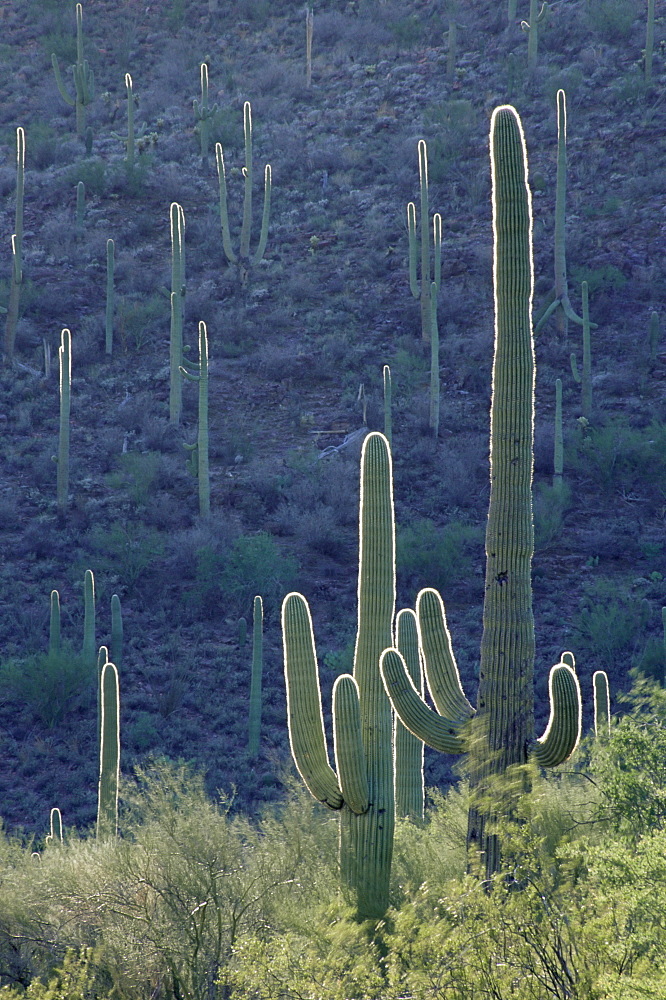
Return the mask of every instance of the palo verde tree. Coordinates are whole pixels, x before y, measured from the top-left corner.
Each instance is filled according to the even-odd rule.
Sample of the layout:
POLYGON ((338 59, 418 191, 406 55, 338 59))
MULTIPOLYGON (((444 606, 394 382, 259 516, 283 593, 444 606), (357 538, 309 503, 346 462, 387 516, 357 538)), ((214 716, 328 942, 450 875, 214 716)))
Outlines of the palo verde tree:
POLYGON ((434 590, 421 591, 417 603, 427 680, 438 714, 430 710, 418 694, 398 649, 385 650, 380 667, 391 701, 405 727, 441 752, 467 752, 472 796, 468 828, 468 847, 479 850, 487 878, 501 868, 500 842, 493 828, 495 819, 512 811, 511 779, 516 774, 518 791, 524 787, 521 768, 531 755, 540 766, 553 766, 568 758, 577 743, 580 731, 580 691, 574 669, 562 662, 550 672, 551 717, 545 733, 538 741, 534 737, 533 684, 535 645, 531 577, 534 538, 532 499, 535 370, 531 309, 533 284, 531 199, 527 181, 527 158, 521 122, 514 108, 502 105, 493 112, 490 137, 493 201, 495 312, 495 347, 491 412, 490 463, 491 490, 486 535, 486 571, 478 697, 476 711, 468 702, 462 690, 441 599, 434 590))

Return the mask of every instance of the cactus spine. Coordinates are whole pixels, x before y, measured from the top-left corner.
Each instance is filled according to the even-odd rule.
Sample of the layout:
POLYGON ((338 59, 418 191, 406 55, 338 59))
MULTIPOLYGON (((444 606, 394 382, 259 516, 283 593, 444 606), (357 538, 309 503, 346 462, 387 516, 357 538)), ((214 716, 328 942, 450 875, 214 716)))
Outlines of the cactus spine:
POLYGON ((74 65, 70 68, 73 74, 74 90, 74 98, 69 95, 63 83, 56 54, 51 54, 51 59, 57 86, 61 96, 66 103, 75 108, 77 136, 83 138, 86 130, 85 125, 85 109, 92 101, 94 97, 94 75, 83 55, 82 5, 77 2, 76 7, 77 58, 74 65))
POLYGON ((102 668, 100 684, 101 717, 98 798, 97 829, 97 840, 108 839, 117 835, 118 821, 118 797, 120 750, 119 729, 119 694, 118 673, 114 663, 107 662, 102 668))
POLYGON ((5 335, 5 359, 10 362, 13 358, 18 320, 19 301, 23 275, 22 260, 24 189, 25 145, 25 135, 23 127, 18 127, 16 133, 17 165, 16 186, 15 231, 11 238, 12 250, 12 266, 5 335))
POLYGON ((121 603, 118 594, 113 594, 111 598, 111 660, 116 666, 118 670, 122 669, 123 647, 123 625, 121 603))
POLYGON ((61 344, 59 350, 59 381, 60 403, 59 438, 58 454, 56 459, 57 465, 57 479, 56 488, 57 504, 60 514, 64 513, 67 506, 69 487, 69 455, 70 433, 71 383, 71 332, 66 328, 61 331, 61 344))
POLYGON ((581 285, 582 295, 583 356, 582 374, 578 372, 575 355, 571 353, 570 358, 572 374, 576 382, 581 385, 582 404, 581 408, 583 417, 589 418, 591 412, 592 398, 590 328, 588 294, 588 283, 584 280, 581 285))
POLYGON ((51 591, 50 598, 49 644, 49 656, 57 655, 60 651, 61 647, 61 620, 59 592, 55 589, 51 591))
POLYGON ((260 596, 255 596, 253 604, 253 632, 250 694, 248 751, 252 757, 256 757, 259 751, 259 747, 261 723, 262 679, 263 667, 263 604, 260 596))
POLYGON ((395 596, 395 547, 390 449, 384 435, 371 432, 364 441, 361 459, 358 618, 353 674, 338 677, 333 688, 333 718, 336 773, 329 764, 325 738, 313 630, 308 604, 300 594, 290 593, 283 602, 282 619, 290 741, 295 763, 313 797, 340 811, 340 862, 342 883, 355 901, 357 916, 361 919, 381 919, 387 908, 394 825, 394 803, 391 707, 383 688, 378 668, 380 653, 391 643, 395 596))
POLYGON ((207 164, 208 158, 209 128, 210 120, 218 111, 218 103, 214 104, 212 108, 209 106, 208 97, 208 67, 206 63, 202 62, 200 68, 200 76, 201 98, 200 102, 194 99, 193 104, 194 115, 198 123, 202 164, 207 164))
POLYGON ((418 694, 397 649, 386 649, 381 658, 382 674, 396 712, 411 731, 435 748, 448 752, 468 751, 473 800, 469 815, 468 847, 479 851, 487 877, 500 870, 500 843, 490 827, 494 816, 512 812, 512 798, 494 786, 493 777, 527 761, 530 752, 540 766, 553 766, 567 758, 577 743, 580 731, 580 691, 573 668, 561 662, 550 671, 551 715, 545 734, 534 740, 533 696, 534 630, 532 610, 531 567, 533 548, 532 491, 534 399, 534 353, 531 322, 533 275, 531 247, 532 221, 524 137, 518 113, 511 106, 501 106, 492 113, 490 141, 493 205, 495 308, 495 335, 490 452, 491 490, 486 536, 486 569, 479 688, 476 714, 462 692, 441 598, 432 590, 421 591, 417 600, 427 682, 439 714, 430 711, 418 694))
POLYGON ((172 257, 170 307, 170 388, 169 407, 171 423, 179 424, 182 411, 182 389, 181 366, 183 362, 183 328, 185 285, 184 258, 184 235, 185 221, 183 209, 178 203, 173 202, 170 207, 170 222, 172 257))
POLYGON ((196 444, 187 447, 192 451, 190 465, 191 471, 198 477, 199 497, 199 512, 202 517, 207 517, 210 513, 209 443, 208 426, 208 343, 206 324, 202 320, 199 324, 199 364, 188 363, 186 359, 179 369, 182 376, 197 383, 199 389, 198 412, 198 431, 196 444))
POLYGON ((608 678, 606 672, 599 670, 593 674, 594 716, 595 737, 599 738, 610 734, 610 699, 608 678))
POLYGON ((106 289, 105 334, 105 351, 107 355, 111 356, 113 352, 113 324, 115 300, 114 275, 115 267, 115 245, 113 239, 108 239, 106 244, 107 256, 106 289))
MULTIPOLYGON (((425 795, 423 767, 424 757, 424 744, 407 729, 396 715, 394 725, 395 783, 395 810, 396 818, 408 818, 415 821, 423 820, 425 795)), ((409 675, 419 695, 423 698, 423 673, 419 643, 418 626, 415 612, 403 608, 396 617, 396 632, 395 645, 402 655, 409 675)))
POLYGON ((252 220, 252 202, 253 168, 251 104, 248 100, 244 105, 244 147, 245 151, 243 219, 240 240, 240 247, 238 255, 232 248, 228 215, 228 207, 225 166, 222 145, 218 142, 215 147, 219 186, 219 195, 220 213, 224 253, 230 264, 238 265, 242 282, 246 281, 250 265, 258 264, 263 257, 267 241, 270 211, 271 189, 271 167, 267 163, 264 174, 264 198, 262 220, 258 246, 254 254, 250 256, 250 243, 252 220))
POLYGON ((409 271, 410 289, 414 298, 420 299, 422 339, 427 342, 431 339, 432 325, 431 311, 433 294, 431 284, 435 284, 438 294, 441 280, 441 216, 437 213, 433 219, 433 241, 434 257, 433 272, 431 277, 429 238, 429 207, 427 157, 427 147, 424 140, 419 140, 418 147, 420 195, 420 283, 417 277, 417 262, 416 205, 411 201, 407 207, 409 243, 409 271))

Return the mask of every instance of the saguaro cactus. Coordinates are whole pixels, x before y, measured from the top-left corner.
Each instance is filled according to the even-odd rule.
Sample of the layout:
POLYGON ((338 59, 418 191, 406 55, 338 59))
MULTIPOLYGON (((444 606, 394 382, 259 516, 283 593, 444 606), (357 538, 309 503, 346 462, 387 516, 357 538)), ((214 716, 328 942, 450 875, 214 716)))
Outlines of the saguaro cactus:
POLYGON ((395 547, 390 449, 384 435, 371 432, 364 441, 361 460, 358 619, 353 674, 338 677, 333 688, 333 719, 336 772, 329 764, 324 731, 313 629, 307 601, 300 594, 290 593, 283 602, 282 620, 290 741, 295 764, 314 798, 340 811, 340 860, 342 884, 354 899, 358 919, 381 919, 387 908, 394 825, 394 795, 391 708, 379 674, 379 657, 391 641, 395 599, 395 547))
POLYGON ((199 324, 199 364, 190 363, 185 359, 179 370, 182 376, 197 383, 199 388, 198 411, 198 425, 197 442, 193 445, 186 445, 192 452, 189 467, 198 480, 199 494, 199 512, 202 517, 207 517, 210 513, 209 443, 208 428, 208 343, 206 324, 202 320, 199 324))
POLYGON ((122 669, 123 647, 123 628, 122 611, 120 599, 117 594, 113 594, 111 598, 111 648, 110 646, 111 660, 116 666, 118 670, 122 669))
POLYGON ((59 845, 63 843, 62 818, 59 808, 55 807, 50 810, 50 833, 45 837, 46 844, 59 845))
POLYGON ((561 493, 563 489, 563 457, 564 453, 563 444, 562 392, 562 382, 558 377, 555 381, 556 396, 555 407, 554 448, 554 462, 553 487, 561 493))
POLYGON ((76 3, 76 10, 77 54, 76 63, 70 68, 73 75, 74 89, 74 97, 70 96, 65 87, 61 76, 57 57, 54 52, 51 57, 52 64, 58 89, 62 98, 68 104, 75 107, 77 135, 83 139, 85 131, 85 109, 92 101, 94 97, 94 75, 83 55, 82 4, 76 3))
POLYGON ((107 662, 103 667, 100 681, 101 711, 100 744, 97 827, 97 839, 108 839, 117 835, 118 821, 118 797, 120 750, 119 727, 119 694, 118 673, 114 663, 107 662))
POLYGON ((544 23, 548 12, 548 3, 540 0, 530 0, 529 22, 525 21, 521 21, 521 26, 528 34, 528 68, 532 71, 536 66, 537 62, 539 29, 542 23, 544 23))
POLYGON ((253 631, 250 700, 248 735, 248 752, 254 758, 259 753, 259 746, 261 725, 263 654, 263 604, 261 596, 255 596, 253 604, 253 631))
POLYGON ((97 649, 95 636, 96 624, 95 594, 94 577, 92 570, 87 569, 84 575, 84 631, 82 652, 86 665, 92 668, 96 662, 97 656, 97 649))
POLYGON ((52 589, 50 597, 49 645, 48 650, 50 656, 56 655, 60 652, 61 646, 61 620, 59 592, 55 589, 52 589))
MULTIPOLYGON (((394 728, 395 785, 395 808, 396 818, 407 818, 418 821, 423 819, 425 795, 423 766, 424 760, 424 743, 407 729, 396 714, 394 728)), ((403 609, 396 615, 395 645, 402 655, 410 677, 419 695, 423 698, 423 671, 420 649, 417 618, 413 610, 403 609)))
POLYGON ((571 352, 570 357, 571 369, 574 380, 581 385, 581 412, 584 417, 589 418, 591 413, 592 399, 591 356, 590 327, 588 296, 588 283, 584 280, 581 285, 582 297, 583 356, 582 373, 578 371, 575 354, 571 352))
POLYGON ((59 438, 58 453, 56 458, 57 468, 57 474, 56 493, 58 510, 62 515, 67 507, 69 488, 69 454, 70 432, 71 386, 71 332, 66 328, 61 331, 61 344, 59 350, 59 381, 60 403, 59 438))
POLYGON ((217 103, 210 107, 208 100, 208 67, 206 63, 202 62, 200 68, 200 77, 201 97, 200 101, 193 99, 193 106, 194 114, 197 121, 198 125, 202 163, 206 165, 208 158, 209 125, 211 119, 218 111, 218 105, 217 103))
POLYGON ((113 352, 113 327, 115 296, 114 280, 115 262, 115 245, 113 239, 108 239, 106 244, 107 254, 106 291, 105 328, 105 351, 108 356, 111 356, 113 352))
POLYGON ((184 243, 185 218, 182 207, 174 201, 170 207, 170 222, 172 257, 170 305, 171 309, 170 332, 170 387, 169 406, 171 423, 179 424, 182 411, 182 381, 180 368, 183 363, 183 331, 185 284, 184 243))
POLYGON ((381 669, 392 702, 404 725, 428 744, 446 752, 468 751, 472 800, 468 830, 468 846, 479 851, 488 877, 500 869, 500 843, 491 826, 495 816, 512 812, 511 796, 496 789, 494 779, 533 755, 541 766, 552 766, 567 758, 577 743, 580 730, 580 691, 573 668, 560 662, 550 672, 551 717, 544 735, 535 741, 533 710, 534 627, 532 611, 531 564, 533 551, 532 488, 534 400, 534 353, 531 320, 533 277, 531 246, 532 221, 523 130, 516 110, 503 105, 492 113, 490 141, 493 205, 495 303, 495 344, 490 445, 491 491, 486 536, 486 572, 478 698, 476 713, 463 694, 441 600, 432 589, 420 592, 417 605, 428 685, 439 714, 432 712, 418 695, 398 650, 389 648, 382 656, 381 669))
POLYGON ((127 98, 127 136, 112 131, 112 136, 125 144, 126 150, 125 162, 130 170, 134 167, 135 157, 135 139, 141 137, 145 131, 145 122, 141 127, 137 135, 134 122, 134 103, 135 99, 133 91, 133 81, 130 73, 125 73, 125 82, 127 98))
POLYGON ((598 738, 610 735, 610 697, 608 677, 605 671, 596 671, 593 675, 594 719, 595 736, 598 738))
POLYGON ((433 218, 433 243, 434 261, 431 275, 429 236, 429 205, 427 159, 427 147, 424 140, 419 140, 418 147, 420 194, 420 281, 417 277, 417 264, 416 205, 411 201, 407 207, 408 232, 409 236, 409 273, 410 289, 413 297, 420 300, 422 339, 429 343, 431 338, 432 324, 432 301, 439 291, 441 280, 441 216, 437 212, 433 218))
POLYGON ((271 194, 271 166, 267 163, 264 174, 264 198, 262 220, 258 246, 254 254, 250 254, 252 218, 253 158, 252 145, 252 122, 250 101, 244 103, 244 147, 245 151, 243 219, 240 238, 240 248, 238 254, 232 249, 228 215, 228 207, 225 164, 222 145, 217 143, 215 149, 219 183, 219 199, 223 246, 225 255, 230 263, 239 267, 241 279, 245 283, 250 266, 258 263, 263 257, 267 243, 271 194))
POLYGON ((22 127, 18 127, 16 133, 17 163, 15 219, 15 231, 11 238, 12 252, 12 267, 5 334, 4 352, 6 361, 11 362, 13 358, 18 320, 19 302, 23 276, 22 259, 24 188, 25 146, 25 134, 22 127))

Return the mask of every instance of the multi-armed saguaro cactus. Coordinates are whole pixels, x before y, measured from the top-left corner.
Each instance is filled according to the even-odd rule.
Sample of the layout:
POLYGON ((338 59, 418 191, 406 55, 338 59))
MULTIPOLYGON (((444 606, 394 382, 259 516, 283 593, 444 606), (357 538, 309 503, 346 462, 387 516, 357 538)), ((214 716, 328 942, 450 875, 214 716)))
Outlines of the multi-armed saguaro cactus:
POLYGON ((15 231, 12 237, 12 267, 6 324, 4 352, 6 361, 11 362, 13 358, 18 318, 20 292, 23 278, 22 261, 24 188, 25 146, 25 136, 23 127, 18 127, 16 133, 17 157, 16 200, 15 213, 15 231))
POLYGON ((184 446, 192 451, 188 466, 198 480, 199 496, 199 512, 202 517, 207 517, 210 513, 209 441, 208 430, 208 338, 205 324, 202 320, 199 324, 199 363, 190 363, 185 358, 179 370, 182 376, 197 383, 199 390, 197 443, 184 446))
POLYGON ((174 201, 170 207, 170 221, 172 256, 170 306, 170 387, 169 406, 171 423, 179 424, 182 410, 182 387, 181 366, 183 362, 183 331, 185 288, 185 268, 184 245, 185 218, 182 207, 174 201))
POLYGON ((97 827, 97 839, 106 839, 117 836, 118 818, 118 797, 120 750, 119 729, 119 696, 118 673, 114 663, 107 662, 102 669, 100 684, 101 715, 97 827))
POLYGON ((447 628, 443 603, 434 590, 421 591, 417 603, 427 680, 438 714, 428 709, 408 675, 400 651, 391 648, 383 653, 381 670, 393 704, 404 724, 425 742, 445 752, 468 752, 472 798, 467 845, 480 851, 488 877, 500 869, 500 842, 491 825, 495 817, 511 812, 511 797, 494 779, 533 756, 541 766, 554 766, 568 757, 578 741, 580 728, 580 689, 573 669, 562 662, 550 671, 551 717, 542 738, 534 740, 533 673, 535 651, 531 580, 533 545, 532 492, 534 402, 534 355, 531 319, 533 276, 531 246, 531 203, 527 180, 527 162, 521 122, 514 108, 502 106, 493 111, 490 139, 493 197, 495 303, 496 307, 490 449, 491 491, 486 536, 486 573, 478 699, 476 713, 463 694, 447 628))
POLYGON ((85 131, 85 109, 92 101, 94 97, 94 74, 83 54, 82 5, 77 2, 76 7, 77 57, 76 62, 70 69, 73 75, 74 91, 74 97, 70 96, 65 87, 61 76, 57 57, 55 53, 52 54, 51 59, 58 89, 66 103, 75 107, 77 135, 83 139, 85 131))
POLYGON ((263 257, 267 244, 271 194, 271 166, 266 164, 264 176, 264 198, 262 220, 258 246, 254 254, 250 254, 250 244, 252 220, 252 197, 253 175, 252 129, 251 106, 248 100, 244 105, 244 147, 245 151, 243 219, 240 238, 240 248, 238 254, 232 249, 229 225, 226 174, 222 145, 217 143, 215 149, 219 183, 219 199, 223 246, 225 255, 230 264, 238 265, 242 283, 246 281, 250 266, 258 263, 263 257))
POLYGON ((208 158, 209 126, 211 118, 218 113, 218 103, 210 107, 208 100, 208 63, 202 62, 200 68, 201 100, 193 99, 193 109, 198 125, 202 163, 206 165, 208 158))
POLYGON ((394 826, 392 711, 379 674, 379 657, 391 642, 395 597, 393 496, 390 451, 385 436, 371 432, 364 441, 361 460, 358 620, 353 673, 337 677, 333 690, 333 722, 336 771, 329 764, 323 720, 314 637, 309 609, 305 598, 293 592, 283 602, 282 619, 290 742, 297 768, 314 797, 340 812, 340 859, 342 884, 354 899, 358 919, 381 919, 387 907, 394 826))
POLYGON ((427 156, 427 147, 424 140, 420 140, 418 144, 420 191, 420 280, 417 279, 417 244, 416 205, 411 201, 407 207, 409 243, 409 275, 410 289, 414 298, 420 299, 422 339, 429 343, 431 338, 432 324, 432 303, 439 291, 441 279, 441 215, 437 212, 433 218, 433 237, 434 261, 431 275, 429 233, 429 206, 427 156))
POLYGON ((57 474, 56 493, 58 510, 62 515, 67 507, 69 487, 69 454, 70 432, 71 386, 71 332, 66 328, 61 331, 61 344, 59 350, 60 409, 58 454, 55 458, 57 465, 57 474))
POLYGON ((248 751, 253 758, 258 754, 260 737, 261 721, 262 694, 263 652, 263 604, 261 596, 255 596, 253 604, 253 633, 249 715, 248 736, 248 751))
POLYGON ((570 354, 571 369, 574 380, 581 385, 581 412, 584 417, 589 418, 591 411, 592 399, 591 357, 590 326, 588 296, 588 283, 584 280, 581 285, 582 299, 583 356, 582 367, 582 372, 579 373, 576 362, 575 352, 570 354))

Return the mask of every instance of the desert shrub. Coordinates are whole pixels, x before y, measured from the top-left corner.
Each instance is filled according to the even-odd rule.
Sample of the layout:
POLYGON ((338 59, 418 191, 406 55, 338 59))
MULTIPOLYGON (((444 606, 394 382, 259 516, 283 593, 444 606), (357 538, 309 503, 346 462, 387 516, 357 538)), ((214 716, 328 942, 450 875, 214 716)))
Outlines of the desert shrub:
POLYGON ((649 604, 638 597, 625 591, 613 581, 600 580, 585 587, 579 609, 572 619, 573 635, 573 648, 577 658, 606 669, 613 663, 621 659, 631 661, 632 656, 636 655, 642 647, 642 637, 650 612, 649 604))
POLYGON ((470 578, 472 574, 469 547, 481 541, 481 529, 454 520, 440 529, 431 519, 417 519, 408 526, 397 531, 396 552, 397 573, 400 582, 417 589, 430 586, 443 592, 461 577, 470 578))
POLYGON ((136 587, 140 579, 151 570, 164 554, 164 541, 158 532, 143 525, 128 521, 115 521, 108 527, 98 525, 92 528, 88 535, 88 542, 92 550, 96 555, 96 566, 103 572, 119 580, 119 586, 130 592, 136 587))
POLYGON ((75 653, 70 646, 65 646, 58 652, 36 654, 22 660, 14 659, 0 663, 0 690, 4 698, 13 702, 19 709, 25 706, 47 728, 52 729, 61 722, 66 715, 77 707, 90 701, 94 691, 94 672, 79 653, 75 653))
POLYGON ((636 16, 636 7, 631 0, 596 0, 587 4, 587 17, 590 27, 609 43, 616 43, 625 39, 629 32, 636 16))

